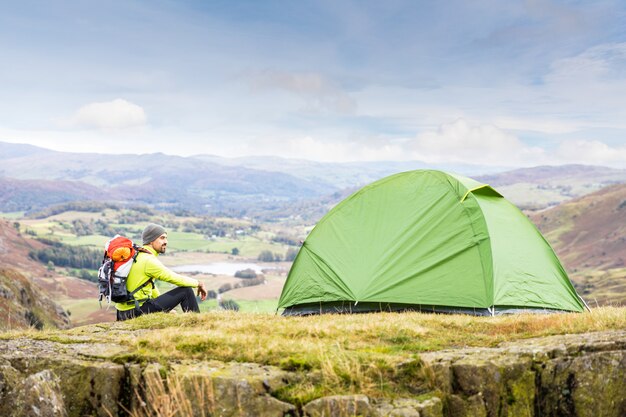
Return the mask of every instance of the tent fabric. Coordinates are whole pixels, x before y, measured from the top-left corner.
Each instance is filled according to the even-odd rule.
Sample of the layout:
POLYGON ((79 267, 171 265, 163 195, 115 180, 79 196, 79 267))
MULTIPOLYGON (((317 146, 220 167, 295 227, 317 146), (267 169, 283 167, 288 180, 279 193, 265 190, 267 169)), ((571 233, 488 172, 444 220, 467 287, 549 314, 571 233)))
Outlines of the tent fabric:
POLYGON ((284 314, 305 314, 330 311, 358 311, 411 309, 458 311, 479 314, 525 309, 538 310, 583 311, 584 306, 553 250, 526 216, 491 187, 468 178, 433 170, 418 170, 393 175, 366 186, 340 203, 318 222, 305 241, 291 268, 279 301, 279 308, 284 308, 284 314))

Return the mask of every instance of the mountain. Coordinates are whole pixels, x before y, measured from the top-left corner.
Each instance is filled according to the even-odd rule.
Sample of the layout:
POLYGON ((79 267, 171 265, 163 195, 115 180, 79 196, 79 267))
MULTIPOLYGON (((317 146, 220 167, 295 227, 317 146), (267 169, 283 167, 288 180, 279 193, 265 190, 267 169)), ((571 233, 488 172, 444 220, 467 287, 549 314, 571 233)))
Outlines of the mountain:
POLYGON ((551 209, 532 214, 531 218, 552 245, 581 294, 589 300, 594 300, 601 304, 612 303, 626 304, 626 183, 609 187, 562 204, 551 209))
POLYGON ((25 210, 23 209, 35 210, 62 203, 74 201, 92 200, 99 201, 108 201, 119 196, 114 196, 110 191, 84 183, 76 181, 48 180, 44 179, 34 180, 21 180, 10 178, 4 178, 0 177, 0 205, 1 211, 9 212, 25 210))
POLYGON ((326 185, 330 188, 342 189, 365 185, 392 174, 419 169, 436 169, 460 173, 467 175, 483 174, 487 172, 499 171, 502 169, 468 164, 430 164, 420 161, 377 161, 334 163, 312 161, 301 159, 290 159, 272 156, 264 156, 227 158, 211 155, 196 155, 192 158, 227 166, 242 167, 266 171, 281 172, 302 179, 326 185))
POLYGON ((489 184, 494 187, 509 200, 523 209, 535 210, 557 205, 558 204, 614 184, 626 183, 626 170, 596 166, 574 165, 565 165, 561 166, 542 166, 519 169, 503 172, 477 176, 476 180, 489 184))
POLYGON ((136 155, 120 155, 58 152, 32 146, 0 142, 0 211, 30 211, 54 204, 81 199, 125 203, 147 204, 159 209, 176 211, 185 210, 204 214, 260 217, 269 219, 286 218, 316 219, 351 191, 391 174, 416 169, 439 169, 471 176, 495 187, 506 197, 522 209, 540 210, 598 190, 608 185, 626 182, 626 170, 578 165, 544 166, 493 173, 496 168, 472 165, 428 165, 419 161, 394 162, 388 161, 340 163, 328 163, 273 157, 226 158, 210 155, 183 157, 156 153, 136 155))
POLYGON ((41 280, 45 278, 46 271, 41 265, 28 257, 28 252, 32 249, 41 247, 41 243, 31 240, 27 240, 18 233, 15 227, 6 221, 0 219, 0 329, 11 329, 32 327, 41 328, 45 326, 64 328, 69 327, 70 321, 66 312, 50 298, 48 291, 36 283, 37 279, 41 280))
POLYGON ((0 211, 31 210, 35 208, 30 203, 38 196, 45 196, 51 203, 68 201, 77 198, 137 202, 156 205, 161 208, 180 208, 199 211, 241 211, 246 205, 271 206, 281 202, 324 195, 335 191, 336 187, 326 184, 294 177, 288 174, 224 165, 192 158, 165 155, 160 153, 136 155, 117 155, 70 153, 51 151, 27 145, 20 145, 0 142, 0 176, 3 180, 2 191, 11 190, 20 196, 10 202, 0 200, 0 211), (68 192, 46 196, 46 189, 57 189, 65 187, 68 192))

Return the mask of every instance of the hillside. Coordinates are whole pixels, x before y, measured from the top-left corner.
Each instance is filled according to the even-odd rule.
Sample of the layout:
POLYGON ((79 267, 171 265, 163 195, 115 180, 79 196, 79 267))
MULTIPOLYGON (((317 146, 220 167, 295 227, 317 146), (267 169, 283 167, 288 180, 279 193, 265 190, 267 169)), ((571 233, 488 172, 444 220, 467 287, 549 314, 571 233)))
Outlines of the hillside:
MULTIPOLYGON (((78 194, 69 188, 63 202, 76 197, 101 200, 107 197, 116 201, 128 201, 156 205, 162 208, 231 213, 238 214, 256 206, 273 208, 277 203, 323 195, 334 191, 336 187, 329 184, 306 180, 282 173, 221 165, 201 160, 157 153, 137 155, 109 155, 90 153, 72 153, 52 151, 34 147, 0 142, 0 178, 7 180, 39 180, 57 181, 61 184, 75 183, 78 189, 101 190, 101 195, 78 194)), ((20 199, 9 202, 0 201, 0 211, 23 210, 33 210, 32 204, 43 188, 35 182, 20 182, 20 199)), ((4 187, 12 187, 10 181, 4 187)))
POLYGON ((526 168, 474 177, 477 180, 489 184, 495 188, 508 199, 522 209, 535 210, 557 205, 561 203, 601 189, 608 186, 621 183, 626 183, 626 170, 603 167, 579 165, 566 165, 562 166, 541 166, 530 168, 526 168))
POLYGON ((626 304, 626 184, 620 184, 603 189, 599 191, 532 215, 531 220, 536 224, 553 247, 582 295, 590 302, 626 304))
POLYGON ((46 272, 42 266, 28 258, 28 251, 41 244, 27 240, 18 234, 16 229, 8 222, 0 220, 0 329, 10 329, 23 328, 32 326, 37 328, 48 327, 69 327, 70 321, 66 312, 52 300, 48 291, 43 289, 36 281, 45 279, 46 272))
MULTIPOLYGON (((50 180, 46 179, 30 180, 22 180, 10 178, 4 178, 0 177, 0 207, 1 211, 8 212, 27 210, 36 210, 58 204, 74 201, 111 201, 114 199, 120 199, 120 195, 115 195, 109 190, 100 188, 84 183, 76 181, 50 180)), ((123 197, 131 197, 129 194, 123 197)))

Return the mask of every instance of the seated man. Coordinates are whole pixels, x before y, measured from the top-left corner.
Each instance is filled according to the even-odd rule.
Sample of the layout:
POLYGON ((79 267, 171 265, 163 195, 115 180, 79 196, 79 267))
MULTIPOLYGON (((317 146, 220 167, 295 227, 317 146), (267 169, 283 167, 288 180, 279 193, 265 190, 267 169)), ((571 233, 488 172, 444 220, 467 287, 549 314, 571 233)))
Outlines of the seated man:
POLYGON ((143 248, 148 252, 141 252, 137 255, 136 262, 131 268, 127 281, 127 288, 130 293, 143 285, 134 295, 135 299, 139 302, 139 309, 136 308, 134 301, 126 303, 116 303, 118 321, 125 320, 145 314, 157 312, 168 312, 180 304, 183 311, 200 312, 193 289, 197 287, 197 293, 203 302, 206 298, 207 292, 203 283, 195 279, 180 275, 172 271, 163 265, 157 257, 160 254, 165 253, 167 245, 167 233, 162 226, 155 224, 149 224, 142 233, 143 248), (154 285, 155 280, 161 280, 179 286, 161 295, 154 285), (145 285, 150 279, 152 283, 145 285))

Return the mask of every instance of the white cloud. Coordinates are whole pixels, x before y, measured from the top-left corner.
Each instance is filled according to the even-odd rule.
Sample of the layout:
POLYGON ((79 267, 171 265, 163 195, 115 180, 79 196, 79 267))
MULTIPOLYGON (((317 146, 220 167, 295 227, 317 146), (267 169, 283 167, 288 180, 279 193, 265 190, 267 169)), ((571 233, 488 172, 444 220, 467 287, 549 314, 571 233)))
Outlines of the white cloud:
POLYGON ((558 116, 573 117, 596 123, 600 123, 606 126, 618 126, 623 128, 623 121, 626 114, 624 110, 623 101, 626 94, 626 42, 599 45, 588 49, 579 55, 559 60, 552 64, 550 73, 545 76, 545 88, 542 92, 553 98, 553 102, 561 112, 558 116))
POLYGON ((437 131, 429 131, 419 134, 412 142, 410 146, 413 154, 419 155, 422 160, 435 163, 446 162, 458 162, 489 165, 511 166, 543 163, 545 159, 545 151, 541 148, 528 146, 513 135, 493 125, 472 123, 464 119, 458 119, 454 122, 441 125, 437 131))
POLYGON ((78 109, 71 120, 71 125, 79 127, 103 129, 122 129, 134 127, 144 126, 147 121, 146 113, 142 107, 122 99, 117 99, 107 102, 96 102, 88 104, 78 109))
POLYGON ((600 141, 594 140, 574 140, 570 141, 563 141, 558 148, 555 155, 562 161, 569 163, 575 163, 597 165, 605 165, 623 168, 626 168, 626 146, 622 146, 612 147, 600 141))
POLYGON ((356 104, 355 100, 342 90, 333 82, 319 73, 307 72, 309 73, 296 73, 292 72, 267 70, 250 75, 248 81, 253 91, 285 91, 299 97, 305 101, 305 110, 312 111, 316 111, 325 110, 342 114, 352 114, 356 109, 356 104))

